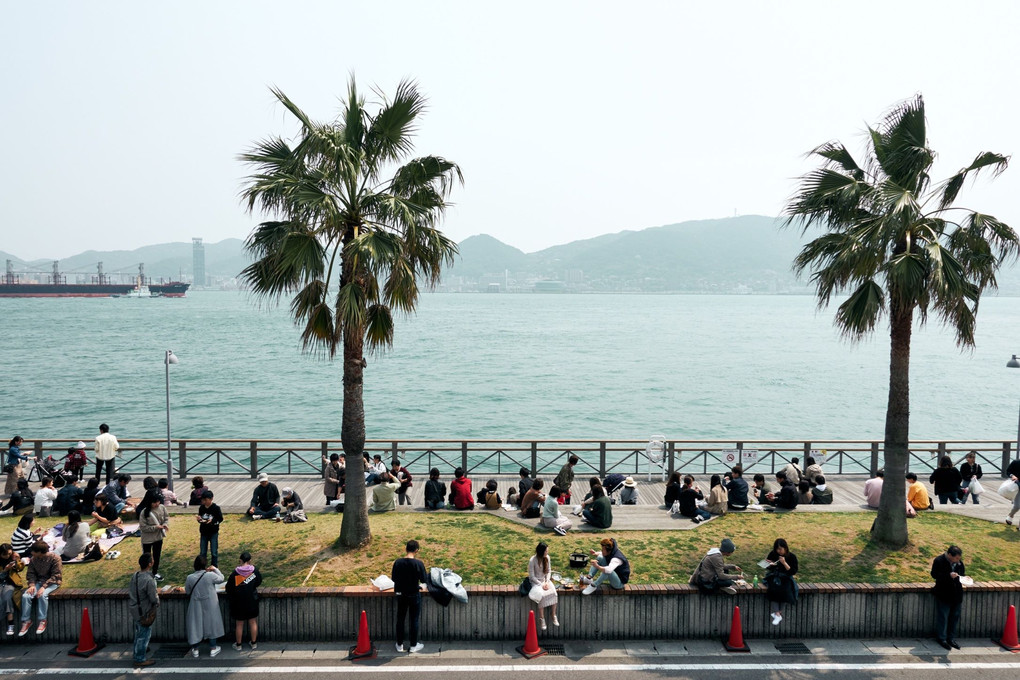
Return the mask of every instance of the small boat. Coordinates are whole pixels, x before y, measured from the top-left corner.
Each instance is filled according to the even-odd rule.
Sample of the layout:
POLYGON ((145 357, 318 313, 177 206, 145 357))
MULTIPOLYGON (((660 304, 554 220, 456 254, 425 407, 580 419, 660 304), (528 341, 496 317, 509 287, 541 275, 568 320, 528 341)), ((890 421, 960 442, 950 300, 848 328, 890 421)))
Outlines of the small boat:
POLYGON ((147 285, 136 286, 136 287, 122 296, 128 298, 148 298, 153 297, 152 293, 147 285))

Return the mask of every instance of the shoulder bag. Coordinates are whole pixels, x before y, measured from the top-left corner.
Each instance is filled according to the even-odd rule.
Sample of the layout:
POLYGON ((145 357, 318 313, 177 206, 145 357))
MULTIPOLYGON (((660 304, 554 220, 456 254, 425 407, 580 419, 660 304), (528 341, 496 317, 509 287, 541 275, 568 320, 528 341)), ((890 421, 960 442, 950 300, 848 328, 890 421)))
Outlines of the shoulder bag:
MULTIPOLYGON (((151 627, 156 619, 157 607, 153 607, 149 612, 141 613, 139 621, 140 625, 147 627, 151 627)), ((139 603, 139 608, 141 605, 140 591, 138 589, 138 582, 140 579, 136 578, 134 579, 135 593, 136 597, 139 603)))

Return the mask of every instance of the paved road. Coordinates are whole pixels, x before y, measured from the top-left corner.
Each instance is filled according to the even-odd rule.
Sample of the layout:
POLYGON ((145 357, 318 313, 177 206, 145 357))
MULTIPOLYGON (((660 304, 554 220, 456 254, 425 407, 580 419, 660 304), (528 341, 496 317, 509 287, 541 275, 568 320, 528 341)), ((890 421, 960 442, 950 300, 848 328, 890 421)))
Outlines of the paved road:
MULTIPOLYGON (((750 680, 759 678, 794 679, 823 675, 841 680, 884 678, 922 680, 981 675, 982 680, 1013 680, 1020 675, 1020 654, 1009 654, 986 640, 963 640, 963 650, 946 653, 928 640, 842 641, 801 640, 807 653, 783 654, 773 642, 749 640, 750 654, 727 654, 716 641, 667 642, 651 641, 601 643, 567 642, 561 655, 548 655, 528 661, 515 654, 512 645, 457 643, 429 648, 422 655, 397 655, 388 645, 379 649, 379 658, 360 662, 344 661, 345 651, 335 645, 283 645, 253 653, 238 654, 228 648, 216 659, 209 659, 204 648, 202 658, 180 657, 159 660, 156 666, 138 670, 131 667, 128 645, 111 645, 88 660, 67 657, 68 646, 42 645, 27 647, 4 645, 0 650, 0 672, 5 677, 31 678, 73 675, 98 678, 143 677, 195 677, 249 680, 257 676, 279 675, 325 680, 343 673, 370 680, 387 678, 395 673, 421 680, 476 679, 479 674, 508 674, 512 676, 577 678, 610 676, 615 680, 646 680, 650 678, 733 678, 750 680)), ((157 655, 172 650, 169 646, 153 645, 157 655)))

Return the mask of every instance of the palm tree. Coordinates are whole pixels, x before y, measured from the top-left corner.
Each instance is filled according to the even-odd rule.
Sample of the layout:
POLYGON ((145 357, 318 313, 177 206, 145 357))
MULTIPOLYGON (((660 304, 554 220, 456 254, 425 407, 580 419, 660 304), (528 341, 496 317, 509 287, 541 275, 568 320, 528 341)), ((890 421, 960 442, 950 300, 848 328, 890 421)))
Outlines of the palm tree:
POLYGON ((866 163, 859 165, 840 142, 828 142, 810 152, 824 159, 821 167, 801 177, 799 188, 786 207, 787 225, 796 224, 806 231, 815 224, 828 232, 806 244, 793 263, 798 275, 811 268, 820 306, 825 308, 834 294, 849 293, 836 312, 835 325, 853 341, 870 334, 884 315, 889 317, 891 343, 889 392, 884 436, 885 480, 872 539, 886 546, 901 547, 907 543, 904 479, 909 453, 909 368, 911 336, 915 315, 922 326, 931 311, 954 332, 959 348, 973 348, 977 308, 982 291, 996 288, 996 272, 1005 259, 1015 259, 1020 249, 1017 235, 1008 225, 989 215, 953 205, 967 178, 987 169, 996 176, 1006 169, 1009 158, 989 151, 978 154, 972 163, 938 184, 932 184, 929 173, 936 155, 927 143, 924 101, 919 95, 894 107, 875 129, 868 128, 866 163))
POLYGON ((343 379, 342 444, 347 457, 346 505, 341 527, 340 546, 359 547, 371 542, 362 474, 366 432, 363 396, 364 351, 391 346, 393 339, 393 310, 408 313, 415 309, 421 285, 432 286, 439 282, 443 265, 452 263, 458 247, 438 229, 453 184, 464 181, 458 165, 439 156, 411 157, 417 121, 427 102, 412 81, 401 81, 391 101, 379 94, 381 101, 369 111, 352 75, 338 118, 331 122, 314 122, 278 88, 271 91, 301 126, 294 144, 276 135, 262 140, 239 158, 253 168, 241 192, 249 213, 258 209, 274 219, 257 225, 245 245, 254 262, 241 273, 257 298, 273 301, 291 295, 290 310, 300 328, 303 349, 332 359, 342 353, 343 379))

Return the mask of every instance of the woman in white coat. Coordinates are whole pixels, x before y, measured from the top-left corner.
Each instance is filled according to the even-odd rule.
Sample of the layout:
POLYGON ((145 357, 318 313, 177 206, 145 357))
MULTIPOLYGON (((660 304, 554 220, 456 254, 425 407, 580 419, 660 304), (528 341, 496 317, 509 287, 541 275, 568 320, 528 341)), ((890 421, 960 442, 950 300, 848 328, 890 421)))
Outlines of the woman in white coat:
POLYGON ((190 595, 187 617, 187 632, 192 656, 197 658, 199 654, 198 646, 202 639, 208 639, 211 647, 210 656, 215 657, 220 653, 221 648, 216 640, 225 633, 216 590, 216 585, 225 581, 221 572, 214 566, 207 566, 206 558, 200 555, 194 560, 194 572, 187 577, 184 591, 190 595))

